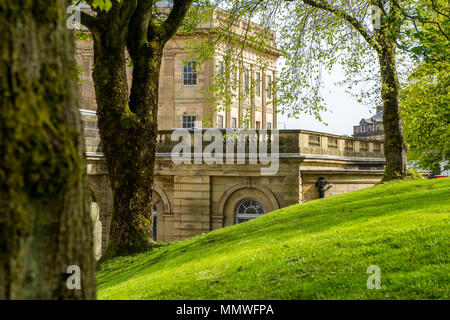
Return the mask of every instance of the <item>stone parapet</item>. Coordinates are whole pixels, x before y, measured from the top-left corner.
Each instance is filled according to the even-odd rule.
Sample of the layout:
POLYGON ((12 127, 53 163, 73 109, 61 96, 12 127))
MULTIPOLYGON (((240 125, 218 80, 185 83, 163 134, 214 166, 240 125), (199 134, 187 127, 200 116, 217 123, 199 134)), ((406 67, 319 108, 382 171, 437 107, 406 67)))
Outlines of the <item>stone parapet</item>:
MULTIPOLYGON (((246 135, 245 140, 245 154, 253 154, 249 146, 252 142, 258 145, 257 151, 263 142, 267 144, 267 151, 270 153, 272 149, 273 134, 278 134, 278 139, 279 145, 278 152, 280 157, 298 155, 312 155, 361 159, 384 159, 384 144, 378 140, 363 139, 304 130, 280 130, 276 131, 266 130, 253 130, 245 132, 242 130, 220 129, 214 129, 221 131, 221 135, 223 142, 223 152, 225 152, 227 143, 231 139, 234 143, 233 152, 236 156, 239 152, 238 147, 238 140, 234 141, 235 137, 246 135)), ((86 143, 86 151, 89 155, 102 154, 102 149, 95 111, 81 110, 83 125, 83 130, 86 143)), ((157 155, 162 156, 170 154, 175 146, 181 141, 172 141, 172 137, 175 130, 185 130, 189 132, 190 138, 191 152, 195 154, 194 142, 195 144, 196 134, 201 138, 209 129, 176 129, 172 130, 162 130, 158 131, 157 140, 157 155)), ((211 142, 209 141, 202 141, 202 152, 211 142)))
MULTIPOLYGON (((306 202, 320 198, 316 183, 319 178, 326 181, 325 197, 369 187, 377 183, 382 179, 385 160, 383 156, 383 144, 378 141, 360 139, 304 130, 254 131, 246 138, 245 149, 245 162, 239 163, 236 159, 238 147, 234 146, 233 162, 229 163, 224 159, 223 164, 217 163, 208 164, 203 161, 175 164, 172 158, 172 149, 181 141, 172 141, 173 130, 161 130, 157 137, 157 156, 154 169, 154 202, 157 214, 156 240, 161 241, 169 241, 180 240, 237 223, 239 219, 237 208, 246 200, 258 201, 265 213, 294 204, 306 202), (249 162, 258 155, 251 153, 258 151, 262 141, 268 142, 268 154, 272 152, 272 142, 278 133, 278 149, 279 163, 278 170, 270 175, 261 175, 261 169, 265 166, 259 162, 249 162), (256 151, 251 149, 248 144, 257 141, 256 151)), ((106 247, 109 237, 113 200, 98 129, 95 111, 82 110, 83 131, 86 143, 86 158, 92 202, 98 202, 102 233, 102 248, 106 247)), ((189 151, 194 152, 194 136, 201 137, 207 130, 188 130, 190 140, 189 151)), ((225 144, 222 151, 226 151, 227 133, 225 129, 221 129, 220 135, 216 135, 225 144)), ((203 140, 200 148, 202 153, 211 142, 203 140)))

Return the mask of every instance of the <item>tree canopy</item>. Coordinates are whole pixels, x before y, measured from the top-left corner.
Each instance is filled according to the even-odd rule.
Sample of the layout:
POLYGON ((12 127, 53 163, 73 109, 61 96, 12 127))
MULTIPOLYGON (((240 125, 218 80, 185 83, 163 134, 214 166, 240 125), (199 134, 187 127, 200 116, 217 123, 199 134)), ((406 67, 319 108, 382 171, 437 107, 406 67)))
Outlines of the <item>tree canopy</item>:
POLYGON ((424 63, 417 67, 409 78, 402 95, 402 114, 405 121, 405 135, 410 148, 410 159, 419 160, 419 165, 423 168, 433 170, 434 174, 439 174, 439 170, 442 164, 445 168, 450 168, 450 109, 449 105, 450 99, 450 62, 442 62, 424 63))
MULTIPOLYGON (((269 32, 261 32, 261 30, 272 30, 276 32, 278 46, 284 55, 284 65, 273 89, 277 93, 277 97, 273 102, 280 106, 281 113, 285 113, 290 117, 298 117, 305 112, 313 114, 320 120, 320 112, 326 108, 320 93, 322 86, 322 72, 331 71, 335 65, 340 64, 345 72, 346 78, 343 82, 351 89, 357 85, 368 84, 369 87, 357 92, 360 101, 376 104, 378 99, 383 105, 383 118, 385 133, 386 179, 400 178, 407 175, 406 160, 407 148, 404 138, 399 99, 400 86, 399 79, 403 74, 403 60, 398 50, 398 42, 405 30, 409 29, 411 24, 405 17, 404 13, 414 1, 370 1, 364 0, 342 1, 289 1, 277 0, 266 2, 255 0, 232 0, 224 2, 218 1, 228 13, 224 30, 216 32, 226 39, 222 45, 226 48, 221 50, 230 66, 238 65, 239 55, 229 53, 235 50, 236 44, 231 41, 236 36, 233 27, 234 22, 241 23, 235 17, 242 17, 257 24, 248 23, 237 42, 242 47, 249 46, 266 48, 271 45, 269 32)), ((226 105, 226 99, 222 99, 221 103, 226 105)), ((261 68, 265 67, 261 59, 261 68)), ((230 90, 224 89, 226 95, 230 90)))

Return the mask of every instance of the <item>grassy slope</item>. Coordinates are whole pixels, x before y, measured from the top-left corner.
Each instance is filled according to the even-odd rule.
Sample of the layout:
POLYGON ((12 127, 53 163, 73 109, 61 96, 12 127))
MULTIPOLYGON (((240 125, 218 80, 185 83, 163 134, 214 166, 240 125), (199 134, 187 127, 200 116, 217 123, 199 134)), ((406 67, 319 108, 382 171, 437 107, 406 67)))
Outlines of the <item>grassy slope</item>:
POLYGON ((450 238, 450 178, 424 181, 393 182, 358 191, 281 209, 249 222, 222 229, 181 242, 172 243, 148 253, 127 257, 118 258, 102 265, 98 273, 98 298, 103 299, 388 299, 449 298, 450 262, 449 252, 450 238), (366 286, 368 275, 366 271, 369 265, 378 265, 381 269, 381 290, 368 290, 366 286))

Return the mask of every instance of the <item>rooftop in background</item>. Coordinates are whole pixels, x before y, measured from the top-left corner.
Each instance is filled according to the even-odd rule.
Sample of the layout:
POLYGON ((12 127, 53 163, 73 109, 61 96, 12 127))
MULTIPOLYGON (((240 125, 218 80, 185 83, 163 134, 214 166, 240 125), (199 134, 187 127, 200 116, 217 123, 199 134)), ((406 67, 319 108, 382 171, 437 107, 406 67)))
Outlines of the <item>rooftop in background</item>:
POLYGON ((382 107, 377 107, 377 113, 373 116, 367 119, 361 119, 359 125, 353 127, 353 137, 364 138, 362 139, 367 139, 384 140, 383 114, 382 107))

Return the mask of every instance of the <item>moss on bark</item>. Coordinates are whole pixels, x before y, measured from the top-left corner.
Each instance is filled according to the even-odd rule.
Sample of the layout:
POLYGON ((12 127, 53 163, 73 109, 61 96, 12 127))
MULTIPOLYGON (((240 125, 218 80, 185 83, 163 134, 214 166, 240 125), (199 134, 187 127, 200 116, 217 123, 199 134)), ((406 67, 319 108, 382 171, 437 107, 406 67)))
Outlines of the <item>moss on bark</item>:
POLYGON ((49 2, 45 1, 7 1, 0 4, 0 33, 2 37, 0 44, 0 223, 0 299, 92 299, 96 296, 91 222, 89 211, 89 195, 85 186, 85 172, 81 126, 77 104, 76 70, 74 61, 73 34, 65 28, 64 12, 70 1, 49 2), (68 290, 66 283, 68 265, 78 265, 82 272, 82 290, 68 290))
POLYGON ((380 69, 382 82, 383 120, 385 138, 384 151, 386 159, 385 175, 382 181, 386 181, 405 178, 408 176, 407 163, 407 145, 404 138, 403 127, 400 111, 400 96, 399 98, 400 87, 397 75, 395 56, 395 42, 385 42, 379 57, 380 69))
POLYGON ((82 21, 91 31, 94 41, 94 65, 93 76, 95 87, 99 129, 105 155, 113 196, 113 209, 109 244, 101 259, 103 261, 115 256, 145 251, 151 249, 154 244, 152 239, 153 191, 153 173, 155 157, 157 129, 159 75, 163 48, 165 44, 176 32, 193 0, 176 1, 167 20, 161 24, 156 24, 152 16, 152 3, 147 1, 115 3, 108 13, 98 11, 96 17, 82 15, 82 21), (129 91, 127 80, 125 52, 127 48, 133 63, 132 85, 129 91))

